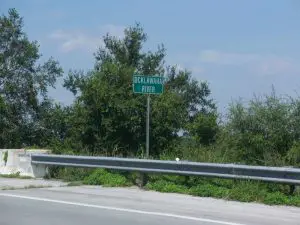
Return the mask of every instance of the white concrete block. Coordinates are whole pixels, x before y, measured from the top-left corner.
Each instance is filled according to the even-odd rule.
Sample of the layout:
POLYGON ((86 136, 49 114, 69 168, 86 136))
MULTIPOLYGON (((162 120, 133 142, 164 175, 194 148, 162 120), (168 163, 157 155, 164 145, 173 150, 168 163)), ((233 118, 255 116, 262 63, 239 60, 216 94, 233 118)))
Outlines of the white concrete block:
POLYGON ((0 158, 0 174, 9 174, 20 173, 21 176, 29 176, 37 178, 41 178, 45 176, 46 175, 48 171, 46 166, 40 165, 32 165, 31 162, 31 154, 47 154, 51 153, 51 150, 43 149, 27 149, 29 150, 21 149, 0 149, 0 157, 2 157, 2 162, 0 158), (6 151, 8 152, 8 156, 6 166, 3 158, 6 151))
POLYGON ((25 154, 25 149, 12 149, 8 150, 8 155, 7 162, 5 168, 5 173, 11 174, 9 173, 15 173, 19 172, 19 154, 25 154))

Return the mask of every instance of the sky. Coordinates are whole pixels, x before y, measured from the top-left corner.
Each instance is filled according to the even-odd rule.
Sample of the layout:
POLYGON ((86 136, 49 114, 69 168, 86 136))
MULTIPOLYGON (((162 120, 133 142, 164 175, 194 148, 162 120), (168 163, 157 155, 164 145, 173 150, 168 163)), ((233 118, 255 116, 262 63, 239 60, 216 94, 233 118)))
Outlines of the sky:
MULTIPOLYGON (((148 35, 148 41, 145 50, 156 50, 158 45, 163 43, 167 50, 166 64, 173 65, 189 70, 195 79, 208 82, 211 91, 220 112, 226 112, 229 103, 240 98, 246 103, 255 95, 261 95, 270 93, 273 85, 278 95, 284 95, 297 96, 300 89, 300 43, 300 0, 200 0, 111 0, 107 1, 91 0, 86 1, 32 0, 0 0, 0 15, 7 14, 8 8, 16 8, 25 21, 24 29, 30 39, 39 41, 43 61, 52 56, 59 61, 66 75, 70 69, 92 69, 95 61, 93 54, 103 43, 102 38, 107 32, 121 38, 125 28, 139 22, 148 35)), ((56 89, 50 90, 50 96, 64 104, 71 104, 74 96, 62 87, 63 78, 58 81, 56 89)))

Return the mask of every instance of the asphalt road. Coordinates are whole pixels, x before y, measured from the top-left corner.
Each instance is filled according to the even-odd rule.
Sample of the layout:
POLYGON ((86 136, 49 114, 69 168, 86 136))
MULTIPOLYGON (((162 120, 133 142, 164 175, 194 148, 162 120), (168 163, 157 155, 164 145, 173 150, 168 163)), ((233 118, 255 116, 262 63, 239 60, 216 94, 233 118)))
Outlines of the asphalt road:
POLYGON ((184 195, 159 193, 139 190, 135 188, 123 189, 125 188, 108 188, 85 186, 79 187, 58 187, 22 190, 10 190, 0 191, 0 225, 51 225, 55 224, 72 225, 97 225, 101 224, 118 225, 131 225, 135 224, 148 225, 164 224, 181 225, 192 225, 196 224, 209 225, 217 224, 224 225, 300 225, 300 208, 288 207, 274 207, 258 204, 250 204, 226 201, 207 198, 200 198, 184 195))

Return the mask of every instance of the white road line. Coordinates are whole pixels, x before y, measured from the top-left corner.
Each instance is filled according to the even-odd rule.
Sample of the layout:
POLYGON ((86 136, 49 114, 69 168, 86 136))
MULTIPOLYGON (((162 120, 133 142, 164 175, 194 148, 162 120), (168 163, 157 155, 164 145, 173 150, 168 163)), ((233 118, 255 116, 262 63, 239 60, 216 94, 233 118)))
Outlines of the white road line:
POLYGON ((244 224, 236 223, 217 220, 209 219, 204 218, 187 216, 165 213, 146 211, 131 209, 122 208, 106 206, 96 205, 83 203, 73 202, 58 200, 43 198, 26 196, 16 195, 12 194, 0 193, 0 196, 4 197, 8 197, 24 199, 39 201, 46 202, 50 202, 54 203, 70 205, 86 207, 95 208, 101 209, 118 211, 132 213, 143 214, 157 216, 169 217, 187 220, 191 220, 196 221, 205 222, 217 224, 228 225, 246 225, 244 224))

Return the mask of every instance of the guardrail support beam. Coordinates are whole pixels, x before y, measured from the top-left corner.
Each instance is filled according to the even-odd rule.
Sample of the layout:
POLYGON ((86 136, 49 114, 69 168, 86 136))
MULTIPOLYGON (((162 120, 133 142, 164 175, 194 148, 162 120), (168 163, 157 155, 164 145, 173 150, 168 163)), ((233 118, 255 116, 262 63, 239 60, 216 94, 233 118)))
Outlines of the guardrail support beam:
MULTIPOLYGON (((194 176, 211 177, 224 178, 238 180, 252 180, 291 185, 291 193, 295 191, 295 185, 300 185, 300 168, 277 167, 255 166, 231 164, 204 163, 180 161, 173 161, 125 158, 107 157, 74 156, 62 155, 53 155, 31 154, 31 163, 36 165, 81 167, 90 168, 102 168, 125 171, 133 171, 144 174, 141 178, 147 174, 151 173, 170 174, 188 176, 194 176)), ((147 182, 145 181, 140 184, 143 185, 147 182)))

